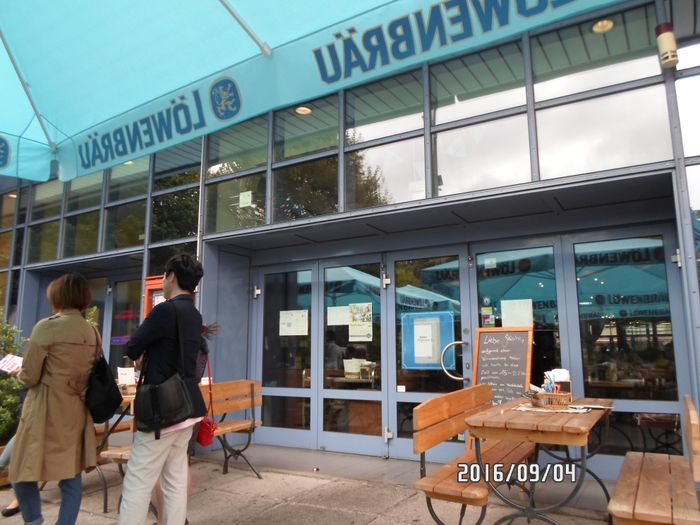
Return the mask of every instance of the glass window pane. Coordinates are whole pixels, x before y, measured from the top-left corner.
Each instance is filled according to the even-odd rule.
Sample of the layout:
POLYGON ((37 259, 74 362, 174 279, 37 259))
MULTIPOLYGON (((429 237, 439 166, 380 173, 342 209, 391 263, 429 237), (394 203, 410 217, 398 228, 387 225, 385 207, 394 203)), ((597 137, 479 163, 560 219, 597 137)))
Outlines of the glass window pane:
POLYGON ((336 94, 331 96, 279 111, 274 114, 274 160, 280 160, 290 158, 305 154, 337 148, 338 144, 338 98, 336 94))
POLYGON ((306 430, 310 429, 310 398, 271 396, 263 396, 262 409, 262 422, 263 426, 306 430))
POLYGON ((263 330, 264 344, 262 379, 264 386, 279 387, 309 388, 310 383, 302 380, 308 376, 311 360, 311 317, 310 313, 311 299, 311 271, 304 270, 265 275, 263 296, 264 302, 263 330))
POLYGON ((437 124, 509 108, 526 105, 524 82, 524 64, 520 43, 511 43, 431 66, 430 71, 431 93, 431 107, 433 114, 433 123, 437 124))
POLYGON ((18 224, 22 224, 26 221, 27 211, 29 201, 30 189, 29 187, 23 187, 20 191, 19 199, 18 218, 18 224))
POLYGON ((599 450, 600 440, 604 438, 606 433, 601 425, 594 429, 588 444, 588 449, 590 453, 624 456, 628 451, 682 455, 681 419, 679 414, 668 413, 621 412, 617 410, 610 414, 609 430, 607 432, 607 437, 599 450))
POLYGON ((700 66, 700 43, 693 43, 679 47, 678 52, 679 64, 678 62, 677 69, 687 69, 693 67, 700 66))
POLYGON ((28 250, 27 263, 43 262, 55 260, 57 256, 57 247, 59 228, 59 220, 33 226, 29 228, 28 250))
POLYGON ((243 122, 210 135, 208 142, 208 177, 215 177, 237 172, 260 166, 265 166, 267 161, 268 139, 268 118, 264 116, 243 122))
POLYGON ((670 131, 664 86, 659 85, 538 111, 537 121, 541 176, 544 179, 672 159, 670 131))
POLYGON ((12 262, 13 266, 21 265, 22 259, 22 255, 24 240, 24 228, 19 228, 15 230, 14 253, 14 257, 12 262))
POLYGON ((0 319, 4 319, 4 308, 7 289, 8 278, 9 272, 0 272, 0 319))
POLYGON ((202 138, 197 138, 155 154, 155 172, 153 186, 153 190, 157 191, 195 182, 199 181, 202 149, 202 138))
POLYGON ((140 245, 144 244, 145 212, 145 201, 142 200, 106 209, 104 249, 107 250, 117 249, 140 245))
POLYGON ((358 87, 346 92, 346 144, 354 144, 378 138, 423 128, 423 93, 420 69, 412 72, 358 87))
POLYGON ((97 252, 97 246, 99 226, 99 213, 98 211, 65 218, 64 227, 64 236, 63 257, 69 257, 97 252))
POLYGON ((140 324, 142 281, 138 279, 134 280, 116 282, 113 288, 113 313, 111 321, 111 337, 109 347, 109 363, 115 377, 117 376, 117 367, 133 366, 133 363, 126 354, 128 339, 136 330, 140 324))
POLYGON ((347 209, 358 209, 422 199, 426 197, 425 181, 424 144, 422 137, 358 151, 346 154, 347 209))
MULTIPOLYGON (((397 261, 395 267, 396 285, 395 289, 396 311, 396 360, 400 365, 397 369, 397 386, 404 387, 406 392, 447 392, 461 388, 461 383, 449 378, 441 369, 420 369, 406 368, 404 364, 402 333, 404 314, 441 311, 452 312, 454 319, 454 340, 461 340, 460 296, 459 291, 459 265, 457 256, 438 257, 397 261)), ((462 373, 461 347, 457 347, 458 375, 462 373)))
POLYGON ((132 197, 140 196, 146 194, 149 171, 149 156, 128 161, 111 169, 108 191, 108 201, 112 202, 132 197))
POLYGON ((693 166, 688 166, 686 170, 692 219, 696 250, 696 263, 699 279, 700 277, 700 164, 693 166))
POLYGON ((377 436, 381 435, 381 401, 334 399, 325 398, 324 401, 323 427, 324 431, 340 432, 347 433, 377 436))
POLYGON ((101 201, 103 175, 103 171, 85 176, 79 177, 70 181, 68 188, 67 203, 67 211, 74 211, 94 206, 99 205, 101 201))
POLYGON ((337 211, 338 199, 338 158, 334 156, 276 170, 274 175, 275 189, 273 198, 275 203, 274 222, 280 222, 327 214, 337 211))
POLYGON ((195 236, 198 222, 199 191, 198 187, 158 196, 152 199, 151 242, 195 236))
POLYGON ((334 267, 324 269, 324 319, 324 388, 375 390, 381 390, 381 338, 380 267, 379 263, 334 267), (341 324, 336 320, 329 320, 328 313, 345 308, 347 319, 341 324), (356 327, 363 333, 358 333, 355 327, 350 331, 350 317, 356 320, 356 327), (347 363, 351 360, 358 360, 353 363, 347 363))
POLYGON ((0 203, 0 227, 5 228, 13 226, 15 217, 15 210, 17 202, 17 192, 13 191, 2 195, 0 203))
POLYGON ((34 186, 32 212, 31 216, 32 220, 37 220, 57 215, 60 213, 63 188, 63 183, 58 180, 55 180, 39 184, 34 186))
POLYGON ((206 190, 207 194, 206 205, 206 229, 207 233, 245 228, 265 223, 265 204, 266 186, 267 176, 262 173, 228 180, 220 183, 208 185, 206 190))
POLYGON ((584 390, 587 397, 632 399, 678 400, 678 395, 675 370, 674 349, 663 239, 659 237, 641 237, 626 239, 575 244, 574 248, 576 268, 584 375, 584 390))
POLYGON ((480 327, 502 326, 502 301, 525 299, 532 299, 534 326, 534 345, 531 374, 531 383, 542 384, 545 371, 559 367, 561 363, 557 300, 555 276, 554 256, 553 247, 542 247, 477 254, 477 283, 480 327))
POLYGON ((12 231, 8 231, 10 232, 0 233, 0 268, 6 269, 10 264, 10 256, 12 252, 11 248, 12 244, 12 231))
POLYGON ((188 242, 150 249, 149 254, 149 270, 148 274, 152 276, 163 275, 165 265, 169 258, 176 254, 183 252, 194 255, 196 252, 196 242, 188 242))
POLYGON ((632 9, 605 18, 614 24, 608 32, 596 33, 593 28, 597 20, 592 20, 532 38, 531 42, 535 80, 535 100, 543 100, 646 77, 661 74, 657 52, 655 30, 656 21, 653 5, 632 9))
POLYGON ((438 195, 446 195, 527 182, 531 181, 527 121, 525 114, 434 134, 435 148, 437 160, 437 181, 438 195), (504 146, 508 151, 508 155, 503 155, 504 146))
POLYGON ((10 274, 11 278, 11 282, 9 306, 7 315, 7 319, 9 323, 16 325, 17 319, 17 310, 19 294, 20 274, 20 270, 13 270, 10 274))
POLYGON ((685 156, 689 156, 700 155, 700 117, 700 102, 698 98, 698 93, 700 93, 700 75, 678 80, 676 86, 678 101, 684 152, 685 156))

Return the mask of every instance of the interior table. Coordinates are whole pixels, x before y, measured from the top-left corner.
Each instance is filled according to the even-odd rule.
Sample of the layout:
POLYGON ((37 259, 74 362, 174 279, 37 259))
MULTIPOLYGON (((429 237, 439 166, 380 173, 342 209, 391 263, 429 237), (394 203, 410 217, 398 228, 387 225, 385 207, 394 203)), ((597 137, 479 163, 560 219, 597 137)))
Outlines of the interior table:
POLYGON ((497 524, 506 522, 518 516, 525 516, 528 520, 539 519, 552 524, 558 523, 545 515, 565 505, 573 499, 581 488, 587 472, 598 482, 609 502, 609 493, 599 477, 586 467, 586 461, 600 449, 606 439, 601 439, 596 449, 590 452, 586 450, 591 432, 603 420, 607 431, 609 416, 613 407, 611 399, 576 398, 570 407, 595 407, 582 414, 546 409, 534 411, 529 399, 521 398, 488 408, 466 418, 468 429, 475 442, 475 451, 481 478, 489 484, 497 496, 517 511, 498 520, 497 524), (481 441, 488 439, 514 441, 526 441, 536 443, 538 448, 553 458, 556 462, 540 467, 527 464, 523 470, 518 464, 513 468, 500 470, 498 466, 484 464, 481 457, 481 441), (575 481, 572 491, 557 502, 546 506, 537 506, 534 499, 536 483, 556 479, 565 476, 575 481), (529 484, 529 500, 526 505, 507 496, 498 487, 503 482, 529 484), (552 451, 549 446, 564 446, 565 452, 552 451), (579 452, 575 457, 570 454, 569 447, 579 447, 579 452))

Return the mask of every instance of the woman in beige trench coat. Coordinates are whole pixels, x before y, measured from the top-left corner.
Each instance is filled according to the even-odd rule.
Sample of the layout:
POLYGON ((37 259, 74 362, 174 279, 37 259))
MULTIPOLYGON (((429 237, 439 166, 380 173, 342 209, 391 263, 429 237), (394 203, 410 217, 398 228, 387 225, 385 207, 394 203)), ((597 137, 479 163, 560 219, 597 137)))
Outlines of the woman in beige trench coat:
POLYGON ((38 485, 38 481, 59 481, 62 497, 57 525, 73 525, 77 520, 82 494, 81 471, 96 464, 96 441, 93 421, 84 401, 88 380, 97 351, 101 344, 98 332, 81 315, 91 300, 88 284, 82 274, 68 273, 51 282, 47 290, 47 297, 56 314, 37 323, 32 332, 18 379, 29 389, 23 408, 10 465, 10 480, 13 484, 25 523, 35 525, 43 523, 38 485))

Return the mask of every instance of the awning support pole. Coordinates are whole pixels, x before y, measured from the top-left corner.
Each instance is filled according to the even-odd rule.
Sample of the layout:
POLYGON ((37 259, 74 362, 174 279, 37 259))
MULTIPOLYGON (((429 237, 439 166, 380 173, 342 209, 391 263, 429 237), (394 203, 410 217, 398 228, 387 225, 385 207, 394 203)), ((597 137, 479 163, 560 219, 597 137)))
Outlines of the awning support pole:
POLYGON ((32 96, 28 86, 23 77, 19 69, 8 44, 1 30, 0 31, 0 38, 2 40, 4 47, 27 97, 42 129, 46 138, 48 144, 52 152, 55 152, 57 148, 56 144, 50 139, 48 131, 42 118, 41 117, 35 102, 32 96))
POLYGON ((219 0, 222 5, 238 23, 255 43, 260 49, 263 54, 267 56, 271 56, 272 50, 266 42, 262 41, 246 22, 235 10, 229 3, 228 0, 219 0))

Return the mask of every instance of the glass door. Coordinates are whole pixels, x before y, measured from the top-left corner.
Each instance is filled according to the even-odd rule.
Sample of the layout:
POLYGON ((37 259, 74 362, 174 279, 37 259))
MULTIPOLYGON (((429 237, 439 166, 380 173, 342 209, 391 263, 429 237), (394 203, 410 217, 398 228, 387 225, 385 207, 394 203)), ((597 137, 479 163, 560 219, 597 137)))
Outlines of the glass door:
MULTIPOLYGON (((453 247, 393 254, 386 259, 391 283, 388 296, 389 353, 387 382, 388 428, 393 438, 388 441, 388 456, 400 458, 416 458, 412 450, 412 411, 416 405, 439 394, 463 388, 468 383, 471 360, 470 336, 472 325, 467 304, 462 298, 467 296, 466 269, 467 255, 465 247, 453 247), (446 354, 445 364, 450 373, 467 379, 467 383, 447 377, 440 363, 442 350, 449 342, 466 341, 466 345, 456 347, 446 354)), ((428 460, 443 461, 458 454, 464 447, 464 437, 460 436, 451 443, 446 443, 430 451, 428 460)))
POLYGON ((117 375, 117 367, 132 366, 132 362, 126 355, 126 345, 130 337, 136 330, 140 323, 141 309, 142 279, 126 280, 115 280, 111 283, 111 308, 105 308, 105 315, 111 317, 109 324, 110 328, 109 334, 103 333, 103 339, 109 338, 109 363, 116 378, 117 375))

